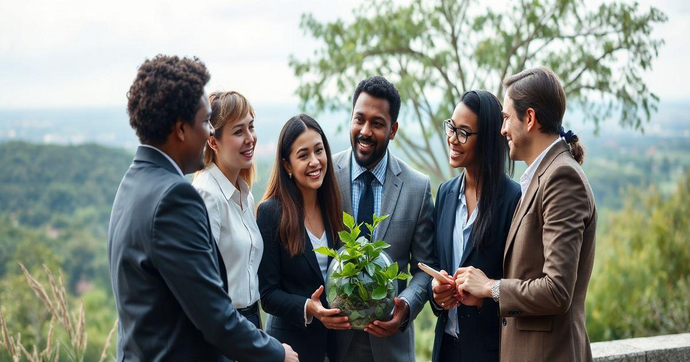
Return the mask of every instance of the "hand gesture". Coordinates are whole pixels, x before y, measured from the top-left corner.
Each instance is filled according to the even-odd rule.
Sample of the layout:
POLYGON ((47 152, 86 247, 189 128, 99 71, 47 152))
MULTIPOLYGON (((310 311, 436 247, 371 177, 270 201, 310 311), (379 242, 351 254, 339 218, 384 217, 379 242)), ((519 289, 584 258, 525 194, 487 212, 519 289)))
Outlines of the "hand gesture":
POLYGON ((440 281, 436 279, 437 278, 432 279, 432 285, 433 299, 436 304, 437 305, 446 310, 452 309, 458 305, 458 296, 456 288, 453 277, 449 276, 445 270, 441 270, 440 273, 444 276, 454 281, 452 282, 449 280, 440 281))
POLYGON ((340 309, 328 309, 324 308, 321 302, 320 297, 324 290, 323 284, 313 293, 307 304, 307 314, 317 318, 327 329, 343 330, 350 329, 351 327, 347 316, 340 316, 340 309))
POLYGON ((491 297, 491 286, 494 281, 488 278, 482 270, 470 266, 465 268, 459 268, 454 275, 456 287, 459 295, 462 300, 470 295, 479 298, 486 298, 491 297))
POLYGON ((409 315, 409 307, 407 303, 401 299, 397 298, 394 298, 395 307, 393 316, 390 321, 382 321, 376 320, 365 328, 365 331, 373 335, 381 338, 390 336, 397 332, 405 318, 409 315))
POLYGON ((284 361, 287 362, 299 362, 298 355, 288 344, 282 344, 285 351, 285 357, 284 361))

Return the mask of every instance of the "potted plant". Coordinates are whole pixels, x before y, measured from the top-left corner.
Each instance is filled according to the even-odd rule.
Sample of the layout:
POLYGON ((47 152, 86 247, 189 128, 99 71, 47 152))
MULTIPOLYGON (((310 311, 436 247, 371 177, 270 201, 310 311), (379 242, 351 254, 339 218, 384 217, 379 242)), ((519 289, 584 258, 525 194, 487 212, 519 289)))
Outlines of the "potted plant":
MULTIPOLYGON (((356 224, 353 216, 343 212, 343 220, 346 230, 337 233, 343 245, 338 251, 325 247, 315 248, 315 252, 327 255, 333 258, 328 270, 326 285, 327 299, 330 308, 339 308, 342 314, 348 317, 353 329, 363 330, 367 325, 375 320, 388 320, 392 317, 394 306, 394 299, 397 295, 397 280, 406 280, 410 275, 399 271, 397 262, 393 261, 382 249, 389 248, 389 244, 381 240, 373 242, 364 236, 360 236, 362 224, 356 224)), ((373 224, 364 224, 372 238, 376 228, 388 215, 379 217, 373 214, 373 224)))

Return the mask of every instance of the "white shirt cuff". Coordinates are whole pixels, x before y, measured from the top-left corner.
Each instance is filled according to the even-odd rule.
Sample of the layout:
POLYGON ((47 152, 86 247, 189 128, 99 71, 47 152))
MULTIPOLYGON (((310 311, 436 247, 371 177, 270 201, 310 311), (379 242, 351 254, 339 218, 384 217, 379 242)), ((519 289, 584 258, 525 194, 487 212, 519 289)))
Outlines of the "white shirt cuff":
POLYGON ((313 320, 313 316, 307 316, 307 307, 309 300, 308 298, 305 302, 304 307, 304 313, 305 327, 307 327, 313 320))

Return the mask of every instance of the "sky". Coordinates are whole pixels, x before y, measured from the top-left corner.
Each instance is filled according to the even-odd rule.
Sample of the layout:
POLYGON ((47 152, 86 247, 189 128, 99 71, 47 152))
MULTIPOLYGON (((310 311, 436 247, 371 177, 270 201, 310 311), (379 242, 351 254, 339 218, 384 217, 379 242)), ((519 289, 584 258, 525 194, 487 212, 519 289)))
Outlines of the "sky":
MULTIPOLYGON (((122 0, 114 1, 74 0, 0 0, 0 109, 123 106, 127 103, 125 94, 134 78, 138 65, 159 53, 197 56, 205 62, 212 75, 208 90, 239 90, 255 104, 296 104, 298 99, 294 92, 299 83, 288 64, 289 56, 296 55, 303 59, 319 46, 317 41, 304 34, 299 25, 302 13, 310 12, 319 20, 351 19, 351 12, 362 0, 317 1, 214 0, 192 5, 181 1, 122 0)), ((690 101, 687 85, 690 81, 690 68, 686 65, 690 56, 690 2, 686 0, 640 0, 642 7, 655 6, 667 14, 669 21, 655 28, 654 35, 666 41, 653 65, 653 70, 643 76, 650 88, 665 101, 690 101)))

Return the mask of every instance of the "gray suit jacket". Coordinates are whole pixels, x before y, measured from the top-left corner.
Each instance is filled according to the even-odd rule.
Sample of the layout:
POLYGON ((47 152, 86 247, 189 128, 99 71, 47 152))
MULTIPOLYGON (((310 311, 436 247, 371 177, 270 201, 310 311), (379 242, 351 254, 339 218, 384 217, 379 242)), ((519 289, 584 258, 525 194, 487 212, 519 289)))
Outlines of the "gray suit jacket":
MULTIPOLYGON (((410 303, 410 312, 409 321, 404 323, 398 332, 387 338, 380 338, 369 335, 374 358, 377 362, 390 361, 415 361, 414 330, 412 322, 422 309, 428 298, 426 287, 431 278, 416 266, 420 262, 435 266, 433 240, 434 235, 433 204, 431 197, 429 177, 415 170, 389 152, 387 170, 381 207, 381 215, 391 215, 379 225, 375 233, 376 239, 388 242, 392 246, 385 250, 399 266, 401 271, 408 271, 408 265, 413 276, 406 288, 404 282, 399 287, 399 297, 403 297, 410 303)), ((351 185, 351 150, 347 150, 334 155, 333 161, 344 211, 352 214, 351 185)), ((344 360, 353 335, 353 330, 337 332, 337 361, 344 360)))
POLYGON ((123 178, 114 200, 108 235, 108 253, 112 285, 119 317, 117 361, 223 361, 225 356, 239 360, 284 361, 284 349, 278 341, 256 328, 234 309, 228 295, 224 264, 212 235, 206 208, 202 198, 189 182, 177 172, 172 163, 161 153, 151 148, 139 147, 132 164, 123 178))

